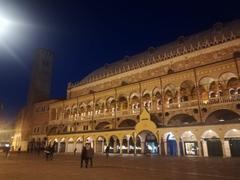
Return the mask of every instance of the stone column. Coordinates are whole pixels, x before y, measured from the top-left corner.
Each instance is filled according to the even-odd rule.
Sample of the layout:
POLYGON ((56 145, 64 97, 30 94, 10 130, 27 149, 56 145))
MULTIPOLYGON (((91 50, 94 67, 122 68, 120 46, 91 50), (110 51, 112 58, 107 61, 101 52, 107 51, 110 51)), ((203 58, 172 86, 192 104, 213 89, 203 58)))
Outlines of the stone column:
POLYGON ((113 152, 116 153, 117 151, 117 141, 118 140, 114 141, 113 148, 113 152))
POLYGON ((208 157, 208 149, 206 140, 202 140, 202 144, 203 148, 202 146, 203 150, 203 155, 204 157, 208 157))
POLYGON ((136 136, 134 134, 133 138, 134 146, 134 155, 138 154, 137 153, 136 144, 136 136))
MULTIPOLYGON (((227 155, 225 147, 225 143, 224 139, 221 139, 222 148, 223 156, 223 157, 227 157, 227 155)), ((228 144, 228 146, 229 146, 229 145, 228 144)))
POLYGON ((141 153, 144 154, 145 150, 145 142, 143 141, 141 141, 141 153))
POLYGON ((202 150, 201 141, 199 140, 197 141, 198 145, 198 156, 202 157, 203 155, 202 154, 202 150))
POLYGON ((97 151, 97 141, 93 141, 93 145, 94 153, 98 152, 97 151))
POLYGON ((68 152, 68 143, 70 142, 66 141, 65 144, 65 152, 68 152))
POLYGON ((226 157, 231 157, 231 152, 230 147, 229 140, 225 140, 224 143, 225 151, 226 157))
POLYGON ((127 152, 129 155, 130 147, 129 142, 129 138, 127 138, 127 152))
POLYGON ((122 154, 122 140, 119 141, 120 145, 120 154, 122 154))
POLYGON ((60 146, 61 142, 58 142, 58 146, 57 153, 61 152, 60 151, 60 146))
MULTIPOLYGON (((186 156, 185 145, 183 140, 179 141, 181 142, 182 150, 182 154, 183 152, 182 156, 186 156)), ((181 156, 181 151, 180 154, 181 156)), ((180 145, 179 146, 180 148, 180 145)), ((180 149, 179 150, 180 152, 180 149)))
POLYGON ((167 156, 168 155, 167 148, 167 141, 164 140, 164 147, 165 155, 167 156))
POLYGON ((180 142, 179 144, 180 141, 176 139, 177 147, 177 156, 181 156, 180 149, 180 142))
MULTIPOLYGON (((109 140, 106 139, 106 146, 109 146, 109 140)), ((102 152, 105 152, 105 148, 104 151, 102 152)))

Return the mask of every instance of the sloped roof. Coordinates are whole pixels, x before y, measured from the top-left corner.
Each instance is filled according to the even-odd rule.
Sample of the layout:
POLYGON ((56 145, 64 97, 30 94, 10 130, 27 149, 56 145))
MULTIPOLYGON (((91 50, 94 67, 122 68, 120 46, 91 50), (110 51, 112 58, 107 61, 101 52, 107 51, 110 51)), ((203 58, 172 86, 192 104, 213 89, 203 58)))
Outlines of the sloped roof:
POLYGON ((236 20, 226 24, 217 23, 210 29, 187 37, 181 36, 175 41, 159 47, 155 48, 151 47, 147 51, 130 57, 128 56, 116 62, 110 64, 106 64, 102 67, 94 71, 89 74, 79 82, 70 85, 69 88, 74 87, 106 78, 110 77, 114 75, 129 71, 162 61, 178 56, 202 49, 236 39, 240 37, 240 20, 236 20))

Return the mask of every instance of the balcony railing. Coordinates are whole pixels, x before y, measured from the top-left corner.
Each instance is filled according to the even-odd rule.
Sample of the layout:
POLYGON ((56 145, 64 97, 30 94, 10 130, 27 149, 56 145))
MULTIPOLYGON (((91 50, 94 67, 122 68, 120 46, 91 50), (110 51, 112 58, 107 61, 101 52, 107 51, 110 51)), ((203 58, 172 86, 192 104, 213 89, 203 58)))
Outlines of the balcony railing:
POLYGON ((165 107, 167 109, 177 109, 189 107, 193 107, 198 105, 198 100, 190 100, 192 101, 187 101, 176 103, 166 104, 165 107))
POLYGON ((210 100, 201 101, 200 104, 203 105, 219 104, 220 103, 229 103, 233 102, 240 101, 240 96, 239 94, 237 95, 229 96, 225 96, 214 98, 208 99, 210 100))
MULTIPOLYGON (((167 104, 163 105, 165 110, 177 109, 193 107, 198 106, 198 103, 202 106, 217 104, 225 103, 229 103, 236 102, 240 101, 240 96, 238 93, 237 95, 229 96, 224 96, 220 97, 212 98, 208 100, 202 100, 198 102, 198 100, 194 100, 176 103, 167 104)), ((92 113, 91 115, 80 116, 82 115, 78 114, 76 115, 71 115, 67 118, 62 116, 63 117, 57 120, 52 120, 48 123, 51 124, 55 124, 67 122, 82 121, 89 121, 93 119, 92 113)), ((136 109, 128 108, 130 109, 118 110, 116 112, 116 116, 119 117, 124 116, 139 115, 140 113, 140 108, 136 109)), ((107 111, 105 112, 99 113, 95 113, 94 115, 94 119, 110 118, 114 118, 115 116, 115 111, 107 111)), ((162 110, 162 105, 153 105, 152 107, 147 110, 150 112, 161 112, 162 110)))

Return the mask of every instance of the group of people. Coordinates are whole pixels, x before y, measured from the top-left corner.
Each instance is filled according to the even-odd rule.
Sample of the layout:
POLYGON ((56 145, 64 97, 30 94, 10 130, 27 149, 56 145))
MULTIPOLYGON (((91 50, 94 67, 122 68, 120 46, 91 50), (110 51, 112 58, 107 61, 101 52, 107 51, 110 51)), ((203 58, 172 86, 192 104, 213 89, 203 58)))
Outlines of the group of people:
POLYGON ((48 159, 53 160, 53 156, 55 151, 55 144, 56 146, 55 142, 52 146, 50 145, 47 146, 44 151, 46 159, 46 160, 50 160, 48 159))
MULTIPOLYGON (((81 154, 81 169, 85 163, 85 167, 88 168, 88 165, 90 161, 90 166, 93 167, 93 163, 94 151, 90 144, 85 144, 87 145, 83 146, 81 154)), ((48 145, 45 149, 46 160, 51 160, 53 159, 53 155, 55 151, 55 146, 56 144, 55 143, 51 146, 52 145, 48 145)), ((110 148, 108 145, 105 150, 106 156, 108 160, 110 148)), ((74 152, 74 157, 76 154, 77 150, 75 147, 74 152)))
POLYGON ((81 168, 83 167, 83 163, 85 163, 85 167, 88 168, 88 164, 90 160, 90 166, 93 167, 93 161, 94 151, 92 147, 91 148, 90 144, 86 144, 86 146, 83 146, 81 156, 81 168))

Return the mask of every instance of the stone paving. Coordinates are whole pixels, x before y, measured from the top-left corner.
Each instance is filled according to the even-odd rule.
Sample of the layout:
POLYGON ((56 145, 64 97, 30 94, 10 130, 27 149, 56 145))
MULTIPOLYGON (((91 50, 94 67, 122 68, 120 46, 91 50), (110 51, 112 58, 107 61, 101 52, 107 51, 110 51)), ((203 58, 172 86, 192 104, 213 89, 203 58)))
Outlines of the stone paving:
POLYGON ((229 179, 236 180, 240 180, 240 158, 181 158, 152 156, 137 156, 135 157, 131 155, 119 156, 114 155, 109 157, 107 160, 105 156, 97 155, 95 156, 93 168, 80 168, 80 154, 74 157, 72 154, 66 155, 56 155, 53 161, 46 161, 43 155, 29 154, 23 153, 19 154, 13 153, 7 160, 3 153, 0 153, 0 180, 77 180, 136 180, 153 180, 157 179, 164 180, 216 180, 214 179, 222 180, 229 179))

